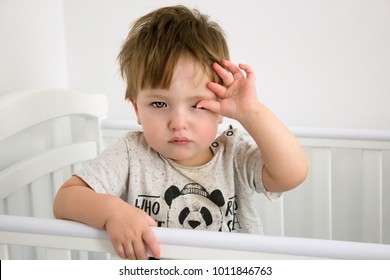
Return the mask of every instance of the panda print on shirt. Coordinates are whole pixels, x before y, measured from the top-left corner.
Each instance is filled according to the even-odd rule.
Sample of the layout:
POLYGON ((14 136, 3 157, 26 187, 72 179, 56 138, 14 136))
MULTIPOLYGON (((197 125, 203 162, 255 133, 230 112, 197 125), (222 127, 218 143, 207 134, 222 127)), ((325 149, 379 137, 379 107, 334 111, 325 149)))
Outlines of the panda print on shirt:
POLYGON ((209 194, 202 186, 196 183, 189 183, 180 190, 177 186, 171 185, 166 191, 163 198, 169 207, 167 218, 167 227, 176 228, 206 230, 221 231, 223 219, 222 215, 221 208, 225 203, 225 200, 221 191, 219 190, 215 190, 209 194))

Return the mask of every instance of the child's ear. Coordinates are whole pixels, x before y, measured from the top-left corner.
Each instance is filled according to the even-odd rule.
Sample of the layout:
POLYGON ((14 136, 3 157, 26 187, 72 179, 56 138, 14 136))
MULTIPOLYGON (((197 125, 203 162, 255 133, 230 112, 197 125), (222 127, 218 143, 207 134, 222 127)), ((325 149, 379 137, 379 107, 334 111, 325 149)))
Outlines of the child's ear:
POLYGON ((141 124, 141 123, 139 115, 138 106, 136 101, 132 99, 131 102, 134 108, 135 113, 136 113, 137 118, 137 122, 140 126, 141 124))

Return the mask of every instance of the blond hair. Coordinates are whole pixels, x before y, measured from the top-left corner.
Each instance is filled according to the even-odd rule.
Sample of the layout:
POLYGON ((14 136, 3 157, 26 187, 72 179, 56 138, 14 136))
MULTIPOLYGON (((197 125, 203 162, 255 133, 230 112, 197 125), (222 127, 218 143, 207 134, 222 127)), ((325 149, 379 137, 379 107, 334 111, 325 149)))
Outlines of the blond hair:
POLYGON ((219 62, 223 59, 229 59, 229 52, 223 30, 220 27, 216 22, 210 21, 208 16, 202 14, 196 9, 192 10, 180 5, 176 6, 164 7, 151 12, 135 21, 123 45, 118 57, 120 65, 121 76, 126 80, 127 85, 126 94, 126 99, 133 100, 136 98, 139 91, 146 88, 161 88, 165 89, 169 88, 174 68, 179 58, 184 55, 194 59, 194 62, 202 66, 204 71, 209 74, 212 81, 217 82, 221 82, 219 77, 212 71, 211 66, 213 62, 219 62))

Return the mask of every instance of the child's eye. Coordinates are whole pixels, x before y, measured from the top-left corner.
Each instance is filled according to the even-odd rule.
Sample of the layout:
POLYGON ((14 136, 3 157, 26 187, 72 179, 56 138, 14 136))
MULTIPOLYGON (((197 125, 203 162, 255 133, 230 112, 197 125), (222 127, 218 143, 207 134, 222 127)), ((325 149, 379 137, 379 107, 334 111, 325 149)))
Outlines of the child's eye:
POLYGON ((205 109, 202 107, 197 107, 198 101, 196 104, 192 106, 193 108, 203 110, 205 109))
POLYGON ((153 102, 152 105, 157 108, 162 108, 167 107, 167 104, 164 102, 153 102))

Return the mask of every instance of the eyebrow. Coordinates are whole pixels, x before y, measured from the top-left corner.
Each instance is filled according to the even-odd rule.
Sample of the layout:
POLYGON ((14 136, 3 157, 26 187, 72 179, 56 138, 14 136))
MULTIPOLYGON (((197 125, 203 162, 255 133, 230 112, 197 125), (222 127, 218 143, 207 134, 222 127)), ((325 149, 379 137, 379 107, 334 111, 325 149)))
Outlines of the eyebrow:
POLYGON ((158 94, 149 94, 151 95, 146 95, 145 98, 152 99, 165 99, 170 98, 166 95, 158 94))
MULTIPOLYGON (((216 100, 218 99, 216 95, 214 94, 206 94, 202 95, 200 94, 196 94, 198 95, 190 96, 187 99, 191 101, 210 100, 216 100)), ((170 98, 169 94, 161 94, 158 93, 154 94, 146 95, 145 98, 149 99, 162 100, 166 100, 170 99, 170 98)))
POLYGON ((193 100, 217 100, 217 97, 214 93, 211 97, 211 95, 197 95, 189 97, 188 99, 193 100))

